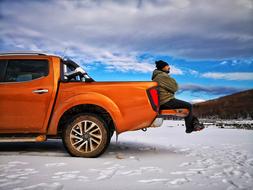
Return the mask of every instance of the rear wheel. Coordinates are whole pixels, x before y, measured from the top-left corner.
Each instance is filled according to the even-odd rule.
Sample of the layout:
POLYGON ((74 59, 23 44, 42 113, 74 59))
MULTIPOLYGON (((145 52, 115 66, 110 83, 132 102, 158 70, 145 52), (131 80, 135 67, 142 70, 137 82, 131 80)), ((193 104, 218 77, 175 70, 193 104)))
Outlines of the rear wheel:
POLYGON ((103 153, 106 149, 108 146, 109 138, 109 133, 107 127, 105 123, 102 119, 95 115, 89 114, 83 114, 85 115, 80 115, 76 117, 73 121, 68 124, 67 125, 64 130, 62 139, 65 146, 68 151, 72 156, 83 157, 97 157, 103 153))

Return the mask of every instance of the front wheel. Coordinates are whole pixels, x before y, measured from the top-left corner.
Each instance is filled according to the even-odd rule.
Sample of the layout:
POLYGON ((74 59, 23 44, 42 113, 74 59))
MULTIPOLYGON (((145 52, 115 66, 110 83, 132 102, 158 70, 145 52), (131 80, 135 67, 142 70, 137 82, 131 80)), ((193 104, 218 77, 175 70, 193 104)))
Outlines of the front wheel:
POLYGON ((107 148, 109 143, 108 142, 109 135, 107 127, 105 123, 102 119, 95 115, 90 114, 86 114, 84 115, 80 115, 76 117, 73 121, 66 125, 66 126, 63 131, 63 135, 62 138, 64 145, 69 153, 73 156, 82 157, 97 157, 103 153, 106 149, 107 148))

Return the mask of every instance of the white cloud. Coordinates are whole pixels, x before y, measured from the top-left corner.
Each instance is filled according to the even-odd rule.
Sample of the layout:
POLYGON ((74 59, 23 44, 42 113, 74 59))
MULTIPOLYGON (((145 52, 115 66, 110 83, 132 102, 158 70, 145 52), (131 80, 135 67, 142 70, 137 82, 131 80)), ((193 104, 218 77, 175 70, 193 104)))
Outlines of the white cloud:
POLYGON ((221 65, 225 65, 229 62, 226 61, 223 61, 219 64, 221 65))
POLYGON ((153 71, 154 69, 154 65, 150 63, 143 61, 138 61, 136 58, 136 56, 130 54, 126 55, 116 54, 118 55, 113 55, 112 53, 108 52, 107 51, 107 55, 98 57, 98 55, 96 60, 106 65, 107 72, 108 71, 116 71, 127 72, 132 71, 144 73, 149 73, 153 71))
POLYGON ((201 93, 213 95, 222 95, 231 94, 245 90, 247 89, 243 88, 239 88, 226 86, 214 86, 208 85, 190 84, 184 84, 180 86, 179 94, 183 92, 190 92, 194 94, 201 94, 201 93))
POLYGON ((170 73, 173 74, 178 75, 182 75, 184 72, 180 69, 172 65, 170 65, 171 70, 170 73))
MULTIPOLYGON (((133 52, 129 53, 125 53, 121 52, 113 53, 104 49, 98 48, 94 48, 86 47, 81 44, 75 44, 75 45, 80 52, 73 51, 72 49, 66 50, 66 54, 73 58, 77 61, 81 63, 92 63, 92 65, 94 61, 98 62, 104 65, 107 71, 111 72, 116 71, 125 72, 134 71, 132 72, 147 73, 151 73, 155 68, 155 60, 151 59, 145 59, 139 60, 137 59, 138 55, 138 54, 133 52)), ((171 73, 175 75, 182 75, 183 71, 179 68, 176 67, 170 64, 171 68, 171 73)), ((74 44, 68 44, 71 48, 74 44)))
POLYGON ((146 52, 150 53, 167 54, 173 56, 200 59, 213 59, 243 57, 252 57, 253 41, 253 33, 252 0, 224 0, 218 1, 208 0, 204 1, 200 0, 182 0, 178 1, 166 0, 151 0, 143 1, 139 0, 105 1, 100 0, 96 1, 89 0, 83 1, 51 0, 53 1, 14 1, 2 0, 0 8, 0 20, 1 50, 18 49, 28 48, 32 50, 36 49, 63 51, 66 47, 83 54, 85 57, 87 52, 79 50, 81 44, 83 50, 87 49, 103 49, 113 54, 119 52, 124 56, 131 52, 140 54, 146 52), (72 48, 68 47, 68 43, 72 43, 72 48))
POLYGON ((192 104, 204 102, 207 100, 201 99, 195 99, 191 100, 191 102, 192 104))
POLYGON ((234 66, 232 67, 237 66, 249 66, 253 64, 253 59, 233 59, 229 60, 225 60, 221 62, 220 63, 221 66, 227 65, 225 66, 234 66))
POLYGON ((253 72, 241 72, 225 73, 213 72, 210 72, 202 74, 202 77, 207 78, 217 79, 232 80, 237 80, 241 81, 242 80, 253 80, 253 72))
POLYGON ((197 71, 192 69, 188 69, 188 71, 191 75, 198 76, 199 74, 199 72, 197 71))

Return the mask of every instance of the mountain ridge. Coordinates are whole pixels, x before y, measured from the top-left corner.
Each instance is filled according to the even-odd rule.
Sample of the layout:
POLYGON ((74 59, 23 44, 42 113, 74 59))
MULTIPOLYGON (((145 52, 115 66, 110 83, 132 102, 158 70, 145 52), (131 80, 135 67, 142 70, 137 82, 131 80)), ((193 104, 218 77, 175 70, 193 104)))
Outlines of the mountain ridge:
POLYGON ((202 118, 215 118, 226 119, 253 118, 253 89, 249 89, 249 90, 239 92, 229 95, 217 98, 218 99, 209 100, 204 102, 198 103, 193 104, 193 111, 195 116, 202 118))

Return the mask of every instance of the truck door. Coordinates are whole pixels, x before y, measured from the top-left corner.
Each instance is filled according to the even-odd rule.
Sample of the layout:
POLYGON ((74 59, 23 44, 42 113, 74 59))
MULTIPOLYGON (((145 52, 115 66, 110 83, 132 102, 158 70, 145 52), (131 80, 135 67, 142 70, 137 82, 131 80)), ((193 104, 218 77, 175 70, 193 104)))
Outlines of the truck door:
POLYGON ((48 111, 53 89, 53 67, 48 59, 11 59, 7 60, 0 60, 1 68, 0 77, 0 133, 17 133, 30 132, 39 133, 43 126, 48 111))

